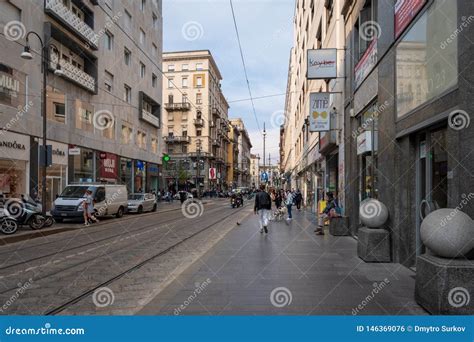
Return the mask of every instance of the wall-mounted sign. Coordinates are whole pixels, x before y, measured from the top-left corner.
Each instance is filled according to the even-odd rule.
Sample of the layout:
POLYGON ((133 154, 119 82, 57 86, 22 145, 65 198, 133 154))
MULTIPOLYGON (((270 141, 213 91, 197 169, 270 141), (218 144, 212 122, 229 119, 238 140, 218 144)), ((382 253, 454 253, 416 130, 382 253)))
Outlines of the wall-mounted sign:
POLYGON ((309 131, 312 132, 316 132, 329 131, 330 129, 331 93, 323 93, 320 92, 316 93, 310 93, 310 103, 309 124, 310 122, 309 131))
POLYGON ((395 7, 395 15, 394 19, 395 31, 395 38, 397 38, 404 30, 418 13, 426 2, 426 0, 397 0, 395 7))
POLYGON ((80 155, 81 153, 81 149, 77 147, 72 147, 72 148, 70 147, 68 151, 68 154, 71 155, 80 155))
POLYGON ((102 158, 102 154, 105 154, 104 158, 100 159, 100 176, 101 178, 112 179, 116 179, 118 174, 118 160, 117 155, 111 153, 101 152, 101 156, 102 158))
POLYGON ((18 134, 11 132, 7 131, 3 131, 0 135, 0 154, 3 158, 13 160, 21 160, 28 161, 30 157, 30 140, 29 136, 25 135, 18 134))
POLYGON ((5 105, 17 108, 25 105, 25 92, 26 74, 23 73, 4 64, 0 64, 0 103, 5 105))
POLYGON ((337 49, 311 49, 307 51, 307 79, 331 79, 337 77, 337 49))
POLYGON ((218 177, 217 176, 216 168, 209 168, 209 178, 210 180, 214 180, 218 177))
MULTIPOLYGON (((372 150, 372 132, 370 131, 364 131, 364 132, 357 136, 357 154, 359 155, 367 152, 371 152, 372 150)), ((374 152, 375 151, 377 150, 377 135, 375 134, 374 152)))
POLYGON ((357 89, 362 83, 372 70, 377 63, 378 56, 377 55, 377 40, 378 39, 374 38, 362 57, 355 67, 355 88, 357 89))
MULTIPOLYGON (((68 165, 68 145, 48 140, 47 139, 47 144, 52 146, 52 164, 63 165, 68 165)), ((40 142, 40 146, 41 144, 43 142, 40 142)))

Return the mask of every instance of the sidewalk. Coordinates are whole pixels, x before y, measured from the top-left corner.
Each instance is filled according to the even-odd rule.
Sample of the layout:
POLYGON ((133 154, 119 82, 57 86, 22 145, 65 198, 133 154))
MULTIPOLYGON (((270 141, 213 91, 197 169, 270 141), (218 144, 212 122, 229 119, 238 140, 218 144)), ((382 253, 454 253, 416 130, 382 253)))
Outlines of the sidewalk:
POLYGON ((272 222, 268 235, 260 235, 256 216, 250 215, 231 231, 215 246, 177 278, 139 313, 151 315, 236 315, 292 314, 307 315, 350 315, 354 314, 371 315, 398 315, 427 314, 414 302, 414 273, 399 264, 365 263, 356 256, 357 241, 351 237, 318 236, 314 234, 315 221, 312 213, 295 211, 293 221, 289 224, 282 222, 272 222))
MULTIPOLYGON (((0 235, 0 246, 12 243, 59 233, 79 229, 83 229, 84 227, 83 223, 77 220, 75 221, 70 221, 63 223, 55 223, 53 226, 39 230, 32 230, 28 225, 20 226, 15 234, 11 235, 0 235)), ((180 201, 176 200, 171 203, 165 202, 164 201, 158 202, 158 207, 156 212, 148 212, 139 215, 144 217, 150 215, 167 212, 181 209, 180 201)), ((102 218, 99 223, 93 225, 90 227, 96 227, 113 222, 116 218, 113 216, 102 218)), ((125 214, 120 220, 125 220, 135 218, 137 214, 131 214, 129 215, 125 214)), ((211 200, 203 200, 203 204, 207 204, 211 200)))

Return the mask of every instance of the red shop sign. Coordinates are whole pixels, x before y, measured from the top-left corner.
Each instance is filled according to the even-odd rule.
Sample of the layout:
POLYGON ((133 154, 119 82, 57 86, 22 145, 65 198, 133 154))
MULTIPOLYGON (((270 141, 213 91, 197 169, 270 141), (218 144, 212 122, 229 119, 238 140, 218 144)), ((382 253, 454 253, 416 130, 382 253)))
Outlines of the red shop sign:
POLYGON ((100 157, 100 177, 103 178, 112 179, 116 179, 118 174, 118 160, 117 155, 111 153, 101 152, 100 157))
POLYGON ((426 2, 426 0, 397 0, 395 7, 395 38, 397 38, 410 23, 420 10, 426 2))

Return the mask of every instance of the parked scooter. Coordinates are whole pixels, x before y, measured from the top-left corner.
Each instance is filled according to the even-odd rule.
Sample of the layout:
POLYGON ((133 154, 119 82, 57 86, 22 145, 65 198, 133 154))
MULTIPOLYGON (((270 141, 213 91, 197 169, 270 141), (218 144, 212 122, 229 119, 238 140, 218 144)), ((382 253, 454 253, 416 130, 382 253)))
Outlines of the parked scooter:
POLYGON ((243 201, 241 197, 239 196, 234 196, 232 197, 231 198, 231 204, 232 208, 239 207, 243 205, 243 201))

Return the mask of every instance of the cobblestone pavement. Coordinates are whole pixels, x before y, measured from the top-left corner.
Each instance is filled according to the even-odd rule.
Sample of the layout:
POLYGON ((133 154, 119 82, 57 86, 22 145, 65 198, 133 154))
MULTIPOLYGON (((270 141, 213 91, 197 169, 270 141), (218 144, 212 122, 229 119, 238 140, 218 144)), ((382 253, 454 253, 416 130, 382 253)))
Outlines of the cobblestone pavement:
POLYGON ((236 221, 249 214, 249 209, 238 210, 229 208, 228 201, 213 201, 201 207, 197 206, 195 212, 189 211, 186 218, 181 210, 162 212, 107 221, 100 225, 66 232, 11 244, 0 247, 0 314, 44 314, 73 300, 78 299, 63 309, 60 314, 129 314, 137 311, 157 294, 164 286, 189 265, 194 262, 229 230, 236 226, 236 221), (121 274, 119 278, 94 292, 95 288, 121 274), (151 259, 140 268, 128 273, 123 273, 149 259, 151 259), (196 233, 199 233, 176 248, 171 248, 176 244, 196 233), (189 215, 197 216, 191 219, 189 215), (161 252, 166 253, 157 257, 161 252))
POLYGON ((268 235, 259 234, 256 216, 247 217, 238 228, 231 231, 199 260, 181 274, 138 313, 148 315, 261 315, 266 314, 331 315, 335 314, 350 315, 422 315, 427 313, 414 301, 414 273, 400 264, 392 263, 365 263, 356 256, 357 241, 351 237, 316 236, 313 232, 315 225, 313 214, 296 211, 292 223, 273 222, 268 235))

